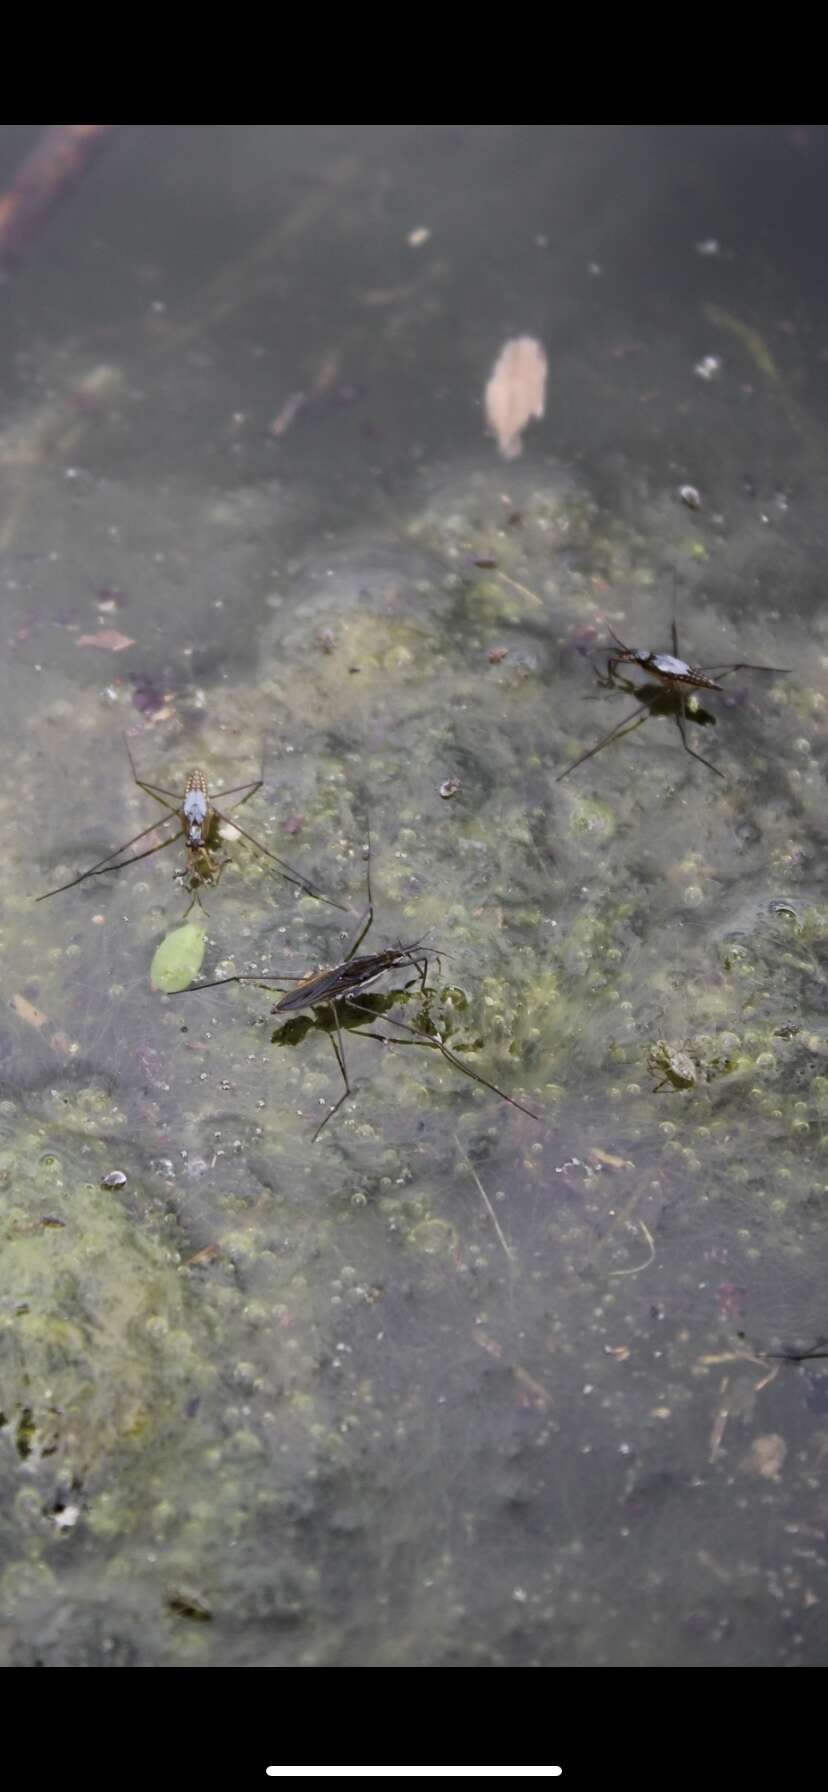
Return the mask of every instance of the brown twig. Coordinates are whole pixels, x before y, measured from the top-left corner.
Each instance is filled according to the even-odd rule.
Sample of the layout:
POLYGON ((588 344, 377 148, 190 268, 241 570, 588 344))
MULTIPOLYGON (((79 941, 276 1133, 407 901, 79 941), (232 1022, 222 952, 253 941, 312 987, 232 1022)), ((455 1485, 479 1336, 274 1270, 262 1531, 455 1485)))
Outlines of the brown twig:
POLYGON ((726 1398, 729 1385, 729 1377, 724 1377, 721 1382, 719 1403, 715 1414, 710 1436, 709 1459, 711 1463, 717 1460, 720 1451, 725 1430, 730 1414, 730 1405, 726 1398))

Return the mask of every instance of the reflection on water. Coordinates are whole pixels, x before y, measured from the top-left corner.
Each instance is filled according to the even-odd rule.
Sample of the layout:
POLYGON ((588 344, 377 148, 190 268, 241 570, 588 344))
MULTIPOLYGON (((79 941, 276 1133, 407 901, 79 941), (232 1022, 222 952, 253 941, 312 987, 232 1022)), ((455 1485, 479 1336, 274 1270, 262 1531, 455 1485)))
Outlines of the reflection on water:
MULTIPOLYGON (((823 134, 767 128, 325 127, 125 128, 3 286, 2 460, 4 1008, 0 1102, 0 1635, 7 1664, 810 1664, 825 1655, 821 1583, 828 1372, 819 1357, 786 1360, 826 1333, 828 907, 822 880, 828 629, 820 604, 828 333, 811 222, 828 152, 823 134), (231 837, 219 888, 204 890, 205 977, 305 974, 340 961, 365 903, 363 841, 371 828, 375 921, 367 951, 427 937, 434 1022, 453 1054, 542 1117, 535 1121, 389 1025, 381 984, 343 1034, 352 1096, 311 1144, 343 1083, 325 1026, 273 1019, 278 993, 251 983, 165 996, 149 984, 154 953, 185 915, 173 849, 37 906, 34 901, 158 819, 130 773, 123 732, 144 778, 174 794, 197 765, 216 796, 265 772, 243 826, 351 914, 320 904, 231 837), (669 653, 674 580, 682 654, 695 666, 745 661, 792 668, 787 678, 737 671, 686 718, 691 759, 663 702, 632 735, 555 780, 637 700, 601 684, 610 635, 669 653), (549 357, 545 412, 507 465, 486 433, 482 394, 502 344, 526 333, 549 357)), ((34 140, 18 126, 0 140, 4 181, 34 140)), ((416 989, 390 1012, 412 1018, 416 989)))

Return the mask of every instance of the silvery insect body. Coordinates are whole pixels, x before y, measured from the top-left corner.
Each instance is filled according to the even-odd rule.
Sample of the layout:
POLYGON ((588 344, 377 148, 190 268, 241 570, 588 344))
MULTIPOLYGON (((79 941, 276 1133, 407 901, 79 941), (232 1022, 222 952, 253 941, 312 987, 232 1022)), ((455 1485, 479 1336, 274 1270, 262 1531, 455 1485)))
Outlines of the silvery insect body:
MULTIPOLYGON (((623 642, 608 624, 608 630, 618 651, 608 657, 606 677, 600 681, 610 686, 620 681, 626 689, 635 690, 636 686, 627 680, 615 681, 616 668, 624 662, 636 666, 677 699, 670 711, 678 728, 684 750, 720 778, 724 776, 718 767, 692 748, 687 740, 686 725, 688 717, 687 692, 697 690, 722 691, 721 678, 739 670, 759 671, 783 675, 786 669, 744 662, 706 666, 695 666, 680 656, 675 619, 672 624, 672 653, 659 653, 630 646, 623 642)), ((635 730, 652 712, 665 713, 662 700, 657 692, 647 697, 612 729, 566 767, 555 780, 560 781, 606 746, 635 730)))
POLYGON ((65 884, 42 894, 37 900, 42 900, 72 888, 90 878, 117 872, 162 850, 183 838, 188 862, 175 875, 195 901, 200 900, 199 891, 202 885, 217 885, 228 858, 219 856, 220 847, 219 826, 232 827, 253 850, 277 868, 279 876, 319 900, 337 908, 343 907, 326 896, 242 827, 235 816, 235 810, 249 800, 262 787, 263 777, 223 792, 222 799, 236 795, 232 819, 216 806, 210 798, 206 776, 196 767, 188 773, 183 795, 153 784, 138 776, 129 744, 125 739, 132 777, 137 786, 168 812, 161 822, 151 824, 65 884), (164 839, 124 858, 129 849, 174 819, 180 825, 164 839))

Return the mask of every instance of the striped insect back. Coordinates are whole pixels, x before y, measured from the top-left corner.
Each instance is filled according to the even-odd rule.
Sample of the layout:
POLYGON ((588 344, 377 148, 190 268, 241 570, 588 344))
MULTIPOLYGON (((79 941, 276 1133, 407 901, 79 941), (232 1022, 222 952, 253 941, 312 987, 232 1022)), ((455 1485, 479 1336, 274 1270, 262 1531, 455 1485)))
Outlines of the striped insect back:
POLYGON ((200 849, 206 846, 210 827, 211 815, 206 780, 201 770, 193 769, 188 776, 181 812, 184 828, 186 845, 190 848, 200 849))
POLYGON ((623 662, 635 665, 668 687, 683 685, 714 690, 722 689, 721 685, 702 669, 692 666, 676 655, 668 653, 660 653, 623 646, 613 633, 613 639, 621 650, 609 658, 608 673, 623 662))
POLYGON ((682 684, 704 689, 719 690, 723 687, 701 669, 693 667, 679 658, 670 654, 636 654, 637 663, 667 685, 682 684))
POLYGON ((290 1012, 336 1000, 343 1000, 366 989, 388 971, 412 964, 418 971, 427 968, 429 955, 422 946, 422 942, 416 941, 376 953, 350 957, 332 969, 314 973, 299 982, 296 989, 284 996, 274 1009, 274 1013, 290 1012))

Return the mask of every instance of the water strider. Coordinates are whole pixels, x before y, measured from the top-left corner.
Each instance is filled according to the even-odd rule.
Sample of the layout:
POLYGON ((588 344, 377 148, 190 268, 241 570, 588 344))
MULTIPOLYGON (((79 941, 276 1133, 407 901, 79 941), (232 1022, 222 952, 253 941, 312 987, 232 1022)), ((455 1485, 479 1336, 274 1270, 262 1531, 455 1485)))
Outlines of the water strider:
MULTIPOLYGON (((217 858, 220 850, 219 825, 231 826, 258 853, 277 867, 280 876, 316 899, 339 909, 344 907, 328 897, 218 808, 210 796, 205 775, 198 769, 190 770, 183 795, 152 784, 138 776, 128 739, 124 740, 134 783, 169 812, 163 821, 153 823, 65 884, 43 894, 35 899, 41 901, 70 889, 91 877, 119 871, 164 849, 184 837, 188 863, 174 875, 192 897, 187 913, 196 901, 200 902, 200 888, 205 885, 216 887, 229 857, 217 858), (120 855, 171 820, 178 820, 178 829, 164 840, 124 859, 120 855)), ((234 810, 249 800, 263 785, 261 774, 258 779, 223 792, 223 796, 239 796, 234 810)))
POLYGON ((788 1361, 798 1364, 809 1361, 828 1358, 828 1338, 820 1336, 813 1345, 802 1350, 788 1349, 763 1353, 772 1359, 788 1361))
POLYGON ((303 975, 283 973, 237 975, 192 986, 196 990, 236 983, 251 983, 264 988, 290 981, 297 986, 282 997, 271 1012, 284 1018, 310 1009, 314 1019, 308 1025, 317 1025, 329 1036, 344 1086, 342 1094, 313 1133, 313 1143, 352 1092, 345 1057, 343 1027, 361 1037, 370 1038, 387 1046, 411 1045, 438 1051, 448 1063, 533 1119, 540 1121, 541 1117, 464 1063, 449 1049, 428 1012, 427 976, 430 960, 440 960, 439 952, 426 948, 423 939, 398 944, 375 953, 359 954, 359 950, 373 923, 374 913, 370 874, 370 847, 365 847, 367 905, 345 957, 334 966, 303 975), (387 972, 409 966, 418 974, 400 989, 389 991, 380 1009, 368 1007, 355 999, 387 972), (423 1001, 423 1025, 418 1027, 387 1012, 391 1005, 418 981, 423 1001), (411 1037, 369 1031, 353 1019, 356 1014, 375 1021, 382 1018, 411 1037))
MULTIPOLYGON (((680 657, 676 619, 672 623, 672 653, 656 653, 627 646, 607 625, 618 650, 608 658, 606 677, 601 682, 609 687, 622 682, 624 689, 646 691, 646 686, 637 687, 626 680, 615 680, 615 670, 621 663, 629 663, 640 668, 677 700, 670 712, 675 719, 685 751, 721 778, 725 776, 717 767, 690 746, 686 734, 687 711, 686 692, 700 689, 717 692, 723 689, 720 679, 732 672, 743 670, 761 671, 784 675, 787 669, 741 662, 701 667, 692 665, 680 657)), ((635 730, 650 714, 659 713, 660 692, 656 690, 645 696, 637 707, 591 747, 567 766, 557 777, 558 782, 606 746, 635 730)))

